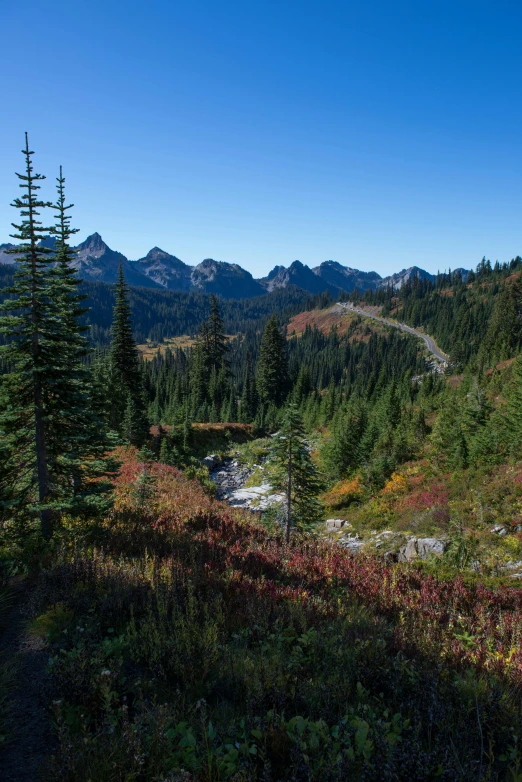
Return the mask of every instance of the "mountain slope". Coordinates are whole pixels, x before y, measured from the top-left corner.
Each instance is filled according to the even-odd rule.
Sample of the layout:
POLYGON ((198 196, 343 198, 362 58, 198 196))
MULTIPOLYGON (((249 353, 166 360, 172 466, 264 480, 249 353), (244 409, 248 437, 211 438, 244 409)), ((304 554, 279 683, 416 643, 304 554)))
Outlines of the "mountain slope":
POLYGON ((191 275, 193 268, 174 256, 164 251, 156 246, 149 251, 145 257, 133 262, 135 265, 135 269, 160 286, 170 290, 179 290, 186 291, 190 289, 191 285, 191 275))
POLYGON ((283 288, 289 285, 294 285, 312 293, 321 293, 332 286, 312 271, 309 267, 298 260, 296 260, 287 268, 280 266, 273 269, 269 276, 259 281, 270 292, 278 288, 283 288))
POLYGON ((417 275, 422 280, 427 279, 434 283, 436 280, 436 275, 431 274, 416 266, 413 266, 378 281, 375 287, 380 288, 386 288, 391 286, 398 290, 406 283, 417 275))
POLYGON ((206 293, 213 293, 228 298, 248 298, 265 294, 266 290, 250 273, 238 265, 210 259, 206 259, 194 268, 191 275, 191 281, 194 288, 206 293))
POLYGON ((76 247, 76 254, 73 264, 78 270, 80 277, 91 280, 114 283, 117 279, 119 264, 123 265, 126 280, 129 285, 152 287, 160 287, 158 283, 144 274, 122 254, 109 248, 98 233, 94 233, 82 243, 76 247))
POLYGON ((351 293, 356 288, 361 292, 370 289, 374 289, 380 282, 382 278, 377 272, 365 272, 347 267, 342 266, 341 264, 332 260, 329 260, 322 263, 312 271, 328 285, 351 293))
POLYGON ((6 252, 8 250, 14 249, 15 245, 11 243, 4 243, 0 245, 0 263, 5 264, 11 264, 15 262, 15 256, 6 252))

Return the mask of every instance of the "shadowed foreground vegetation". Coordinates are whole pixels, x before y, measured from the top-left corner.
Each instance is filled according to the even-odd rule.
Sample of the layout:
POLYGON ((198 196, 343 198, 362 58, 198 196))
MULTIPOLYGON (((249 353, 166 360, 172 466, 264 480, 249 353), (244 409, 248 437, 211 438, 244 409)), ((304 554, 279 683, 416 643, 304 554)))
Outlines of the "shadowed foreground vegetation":
POLYGON ((442 582, 407 565, 388 565, 374 557, 352 558, 340 548, 303 537, 289 545, 241 512, 219 503, 174 467, 137 461, 135 449, 124 450, 113 511, 96 527, 75 520, 61 533, 59 546, 37 578, 31 601, 31 630, 47 640, 50 678, 45 685, 47 707, 54 720, 60 749, 47 766, 47 777, 62 780, 418 780, 519 779, 517 738, 522 677, 520 589, 465 586, 459 578, 442 582))

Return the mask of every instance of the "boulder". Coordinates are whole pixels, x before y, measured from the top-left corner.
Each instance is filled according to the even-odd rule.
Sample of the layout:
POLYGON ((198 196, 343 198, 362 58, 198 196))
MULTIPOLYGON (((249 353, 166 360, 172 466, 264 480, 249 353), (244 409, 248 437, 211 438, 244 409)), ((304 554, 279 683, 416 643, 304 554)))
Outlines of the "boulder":
POLYGON ((410 538, 405 545, 400 548, 398 559, 403 562, 412 561, 416 559, 426 559, 434 555, 439 557, 443 555, 447 547, 447 541, 435 538, 410 538))
POLYGON ((346 549, 352 553, 357 553, 363 547, 364 543, 360 540, 352 538, 350 539, 345 539, 341 541, 341 545, 346 549))
POLYGON ((345 526, 352 526, 344 520, 340 519, 327 519, 325 523, 327 530, 331 530, 343 528, 345 526))
POLYGON ((214 469, 221 464, 221 458, 216 454, 212 454, 207 456, 202 459, 202 464, 210 470, 214 469))
POLYGON ((442 556, 446 550, 448 545, 445 540, 434 538, 419 538, 417 541, 417 547, 420 559, 424 559, 432 555, 442 556))

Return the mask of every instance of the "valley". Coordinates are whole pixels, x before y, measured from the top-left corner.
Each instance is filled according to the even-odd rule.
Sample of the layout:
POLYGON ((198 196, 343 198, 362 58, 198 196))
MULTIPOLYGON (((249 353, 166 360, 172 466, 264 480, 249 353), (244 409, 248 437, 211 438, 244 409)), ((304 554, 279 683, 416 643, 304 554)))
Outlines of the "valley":
POLYGON ((109 249, 97 234, 73 249, 65 217, 56 228, 61 244, 42 237, 12 263, 0 264, 1 297, 0 520, 0 755, 8 781, 51 777, 64 782, 179 780, 210 782, 389 780, 499 780, 519 774, 515 732, 521 723, 522 645, 522 258, 494 265, 484 259, 475 270, 429 275, 414 267, 386 280, 329 262, 312 269, 296 262, 257 281, 240 267, 208 261, 192 269, 157 248, 136 263, 109 249), (37 739, 27 753, 32 725, 37 739))
POLYGON ((0 194, 0 782, 522 782, 522 293, 520 144, 522 4, 513 2, 235 2, 71 3, 0 3, 3 57, 0 194))

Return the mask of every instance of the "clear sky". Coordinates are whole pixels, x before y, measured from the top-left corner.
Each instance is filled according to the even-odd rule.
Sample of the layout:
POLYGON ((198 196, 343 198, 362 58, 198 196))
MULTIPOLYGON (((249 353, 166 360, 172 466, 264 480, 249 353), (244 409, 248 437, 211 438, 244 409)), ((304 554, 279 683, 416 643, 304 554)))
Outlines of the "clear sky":
POLYGON ((0 242, 7 240, 15 210, 7 206, 18 191, 14 171, 22 168, 23 132, 28 129, 37 171, 47 174, 46 193, 51 198, 58 165, 63 164, 80 240, 97 230, 111 247, 136 260, 155 244, 194 265, 207 257, 239 263, 258 277, 297 258, 313 267, 327 259, 384 275, 414 264, 430 270, 475 266, 482 256, 503 261, 522 253, 522 10, 521 0, 322 0, 242 0, 54 1, 0 0, 1 60, 0 179, 0 242))

